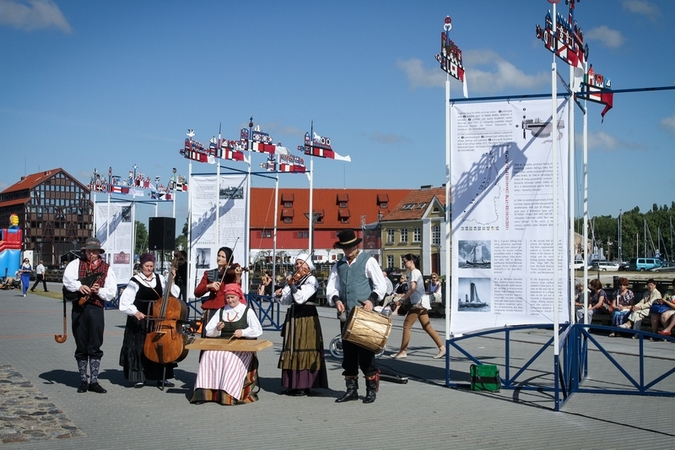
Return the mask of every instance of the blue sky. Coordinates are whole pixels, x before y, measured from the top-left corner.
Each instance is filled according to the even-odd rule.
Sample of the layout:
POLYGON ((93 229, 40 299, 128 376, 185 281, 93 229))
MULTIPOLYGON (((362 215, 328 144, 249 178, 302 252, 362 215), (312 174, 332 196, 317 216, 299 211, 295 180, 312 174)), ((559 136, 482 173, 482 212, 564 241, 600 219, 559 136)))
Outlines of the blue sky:
MULTIPOLYGON (((296 148, 313 119, 315 132, 331 138, 335 152, 352 157, 352 163, 315 159, 315 187, 416 188, 422 185, 442 185, 445 179, 445 76, 435 60, 446 14, 453 18, 451 37, 463 52, 470 97, 549 93, 552 56, 535 37, 535 25, 542 25, 550 4, 547 0, 379 1, 182 1, 0 0, 0 81, 0 146, 5 164, 0 165, 0 190, 9 186, 25 174, 60 166, 86 184, 94 168, 105 174, 110 165, 116 174, 124 175, 136 164, 140 172, 167 180, 173 167, 186 176, 189 162, 178 154, 188 128, 195 129, 195 139, 206 142, 222 128, 223 138, 235 139, 249 117, 290 150, 296 148)), ((638 206, 642 211, 674 201, 675 182, 670 165, 675 126, 675 91, 616 94, 613 108, 601 123, 601 105, 589 104, 589 214, 610 215, 638 206)), ((610 78, 614 89, 675 85, 671 47, 675 2, 668 0, 581 0, 574 16, 584 32, 594 70, 610 78)), ((281 187, 309 186, 303 175, 281 175, 281 187)), ((179 194, 177 208, 179 227, 186 215, 187 196, 179 194)), ((194 172, 214 172, 214 166, 194 164, 194 172)), ((452 97, 461 97, 461 84, 452 82, 452 97)), ((255 179, 253 186, 272 186, 268 180, 255 179)), ((253 154, 254 168, 266 157, 253 154)), ((159 215, 171 215, 171 207, 163 206, 159 215)), ((147 207, 139 215, 152 215, 154 209, 147 207)), ((568 66, 557 65, 567 79, 568 66)), ((563 0, 557 9, 568 12, 563 0)), ((224 164, 244 169, 243 163, 224 164)))

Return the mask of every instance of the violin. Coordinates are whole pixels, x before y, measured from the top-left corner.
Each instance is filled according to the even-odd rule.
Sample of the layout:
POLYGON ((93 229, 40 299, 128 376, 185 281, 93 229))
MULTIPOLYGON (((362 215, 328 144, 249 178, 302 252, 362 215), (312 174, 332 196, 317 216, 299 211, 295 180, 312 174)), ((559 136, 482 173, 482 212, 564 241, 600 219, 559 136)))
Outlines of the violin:
POLYGON ((311 270, 308 268, 306 264, 303 264, 300 269, 299 269, 294 273, 293 274, 291 278, 294 284, 295 284, 307 277, 307 276, 311 274, 311 270))

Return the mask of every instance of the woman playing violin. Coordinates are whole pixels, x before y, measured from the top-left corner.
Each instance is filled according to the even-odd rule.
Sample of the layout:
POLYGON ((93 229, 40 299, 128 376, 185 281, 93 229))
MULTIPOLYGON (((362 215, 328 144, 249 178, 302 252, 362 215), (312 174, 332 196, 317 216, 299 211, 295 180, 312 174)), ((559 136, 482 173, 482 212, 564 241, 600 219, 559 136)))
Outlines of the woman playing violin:
MULTIPOLYGON (((161 387, 162 379, 170 379, 174 377, 173 373, 174 363, 164 365, 153 362, 144 355, 143 349, 148 331, 148 323, 146 319, 151 301, 161 300, 166 289, 166 282, 164 278, 154 273, 155 257, 150 253, 145 253, 140 256, 140 272, 132 277, 121 295, 119 303, 119 310, 127 315, 127 320, 124 335, 122 348, 120 352, 119 364, 123 367, 124 377, 138 388, 142 388, 147 380, 158 380, 157 382, 161 387), (166 366, 166 378, 163 371, 166 366)), ((171 290, 171 295, 177 298, 180 294, 180 288, 172 283, 171 290)), ((163 386, 172 387, 173 383, 165 381, 163 386)))
POLYGON ((324 358, 322 332, 317 310, 312 302, 316 299, 316 294, 318 287, 318 281, 312 273, 314 267, 308 254, 301 254, 296 257, 295 266, 296 272, 291 276, 287 277, 287 286, 282 289, 278 289, 275 293, 281 304, 292 305, 287 311, 286 318, 282 332, 283 346, 278 365, 282 372, 281 380, 285 395, 298 396, 304 396, 309 394, 311 388, 328 388, 326 366, 324 358))
MULTIPOLYGON (((208 293, 208 299, 204 300, 202 304, 203 316, 203 323, 207 324, 213 315, 215 311, 225 306, 226 302, 224 289, 226 284, 234 283, 241 286, 241 276, 242 270, 239 264, 232 262, 233 251, 228 247, 222 247, 218 250, 217 257, 217 268, 205 271, 200 282, 195 288, 194 293, 196 298, 200 298, 204 296, 208 293)), ((246 304, 245 298, 241 303, 246 304)))

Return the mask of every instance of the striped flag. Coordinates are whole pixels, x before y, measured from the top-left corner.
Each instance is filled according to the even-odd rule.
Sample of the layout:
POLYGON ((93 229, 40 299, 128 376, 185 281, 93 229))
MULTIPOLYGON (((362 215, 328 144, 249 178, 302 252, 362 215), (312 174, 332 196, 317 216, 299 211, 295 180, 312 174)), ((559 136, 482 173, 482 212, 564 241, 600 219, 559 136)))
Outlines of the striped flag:
POLYGON ((109 191, 109 192, 114 193, 125 194, 129 194, 129 187, 116 185, 111 185, 109 191))
POLYGON ((315 133, 311 139, 310 134, 306 133, 304 137, 304 145, 298 146, 298 150, 304 152, 306 155, 351 162, 350 155, 342 156, 333 151, 330 141, 330 138, 320 136, 315 133))

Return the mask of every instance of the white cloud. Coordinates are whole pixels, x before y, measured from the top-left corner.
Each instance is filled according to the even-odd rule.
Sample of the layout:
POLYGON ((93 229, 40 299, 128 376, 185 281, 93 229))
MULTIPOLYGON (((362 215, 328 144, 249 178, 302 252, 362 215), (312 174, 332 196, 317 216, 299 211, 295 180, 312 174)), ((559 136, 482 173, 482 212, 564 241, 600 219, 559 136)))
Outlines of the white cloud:
MULTIPOLYGON (((528 75, 493 51, 478 51, 474 50, 463 52, 463 59, 467 72, 467 82, 471 93, 493 93, 513 88, 515 90, 525 90, 548 85, 550 81, 550 75, 543 73, 528 75)), ((435 66, 431 69, 426 69, 419 59, 414 58, 403 61, 398 61, 397 66, 405 72, 413 90, 419 87, 427 88, 432 87, 443 87, 446 79, 445 73, 435 66)))
POLYGON ((550 74, 544 72, 533 75, 526 74, 511 63, 502 58, 498 53, 490 50, 473 50, 464 52, 463 59, 467 66, 467 78, 471 91, 490 93, 497 92, 512 88, 518 91, 526 91, 549 84, 551 80, 550 74))
POLYGON ((650 1, 642 0, 625 0, 621 3, 623 4, 623 8, 627 10, 632 13, 643 15, 647 17, 652 20, 656 20, 659 16, 660 12, 657 6, 650 1))
POLYGON ((411 84, 411 89, 415 89, 419 87, 426 88, 444 86, 446 76, 438 67, 434 66, 433 69, 428 69, 424 68, 421 60, 416 58, 403 61, 399 60, 396 65, 404 71, 411 84))
POLYGON ((604 132, 588 132, 588 145, 589 149, 607 152, 612 152, 618 150, 619 145, 619 141, 615 137, 608 134, 604 132))
POLYGON ((661 120, 660 123, 661 127, 671 134, 675 135, 675 114, 672 115, 661 120))
MULTIPOLYGON (((621 150, 627 150, 644 151, 648 149, 644 144, 640 143, 620 140, 604 131, 596 132, 588 131, 588 146, 589 150, 604 152, 615 152, 621 150)), ((583 135, 580 133, 575 136, 575 142, 576 148, 580 149, 583 148, 583 135)))
POLYGON ((592 29, 588 31, 584 32, 584 37, 589 40, 593 40, 598 41, 610 48, 616 48, 622 45, 625 40, 623 36, 619 31, 611 29, 603 24, 602 26, 592 29))
POLYGON ((69 34, 73 30, 57 5, 51 0, 0 0, 0 25, 4 25, 28 31, 53 27, 69 34))

